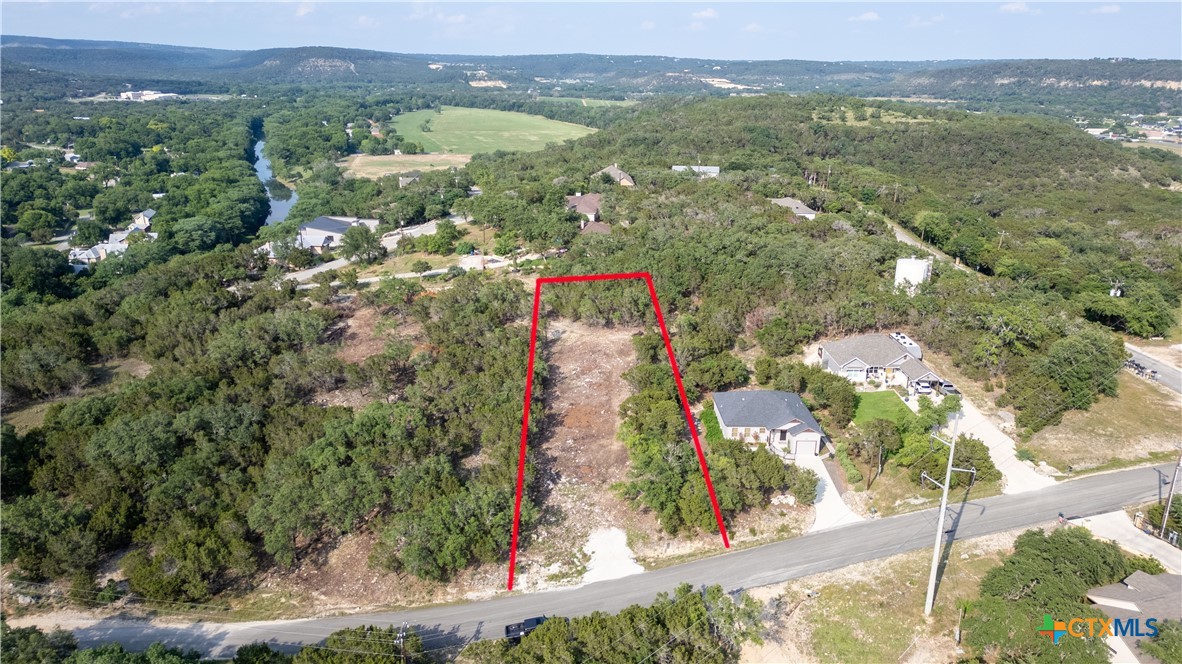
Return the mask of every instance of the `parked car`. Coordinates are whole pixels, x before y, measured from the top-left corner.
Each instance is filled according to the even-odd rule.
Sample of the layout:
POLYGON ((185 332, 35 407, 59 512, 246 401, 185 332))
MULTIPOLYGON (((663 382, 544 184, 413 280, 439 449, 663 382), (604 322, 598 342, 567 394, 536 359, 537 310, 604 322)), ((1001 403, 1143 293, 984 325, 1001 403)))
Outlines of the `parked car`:
POLYGON ((527 635, 536 629, 548 619, 544 616, 526 619, 520 623, 513 624, 505 626, 505 636, 508 641, 513 644, 519 644, 522 637, 527 635))
POLYGON ((916 386, 916 393, 922 395, 926 395, 931 394, 933 390, 930 384, 925 383, 921 383, 916 386))
POLYGON ((950 382, 944 381, 940 386, 940 392, 945 395, 960 394, 959 390, 950 382))

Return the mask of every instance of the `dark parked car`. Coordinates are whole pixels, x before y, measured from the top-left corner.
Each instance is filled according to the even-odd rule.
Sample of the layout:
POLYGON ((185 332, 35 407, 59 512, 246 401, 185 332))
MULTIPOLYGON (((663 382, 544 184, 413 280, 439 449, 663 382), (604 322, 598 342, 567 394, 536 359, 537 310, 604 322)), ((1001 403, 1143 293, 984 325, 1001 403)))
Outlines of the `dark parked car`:
POLYGON ((508 641, 513 644, 520 643, 521 638, 527 635, 536 629, 548 619, 544 616, 527 619, 520 623, 511 624, 505 627, 505 636, 508 641))
POLYGON ((945 395, 960 394, 959 390, 950 382, 943 382, 940 386, 940 392, 945 395))

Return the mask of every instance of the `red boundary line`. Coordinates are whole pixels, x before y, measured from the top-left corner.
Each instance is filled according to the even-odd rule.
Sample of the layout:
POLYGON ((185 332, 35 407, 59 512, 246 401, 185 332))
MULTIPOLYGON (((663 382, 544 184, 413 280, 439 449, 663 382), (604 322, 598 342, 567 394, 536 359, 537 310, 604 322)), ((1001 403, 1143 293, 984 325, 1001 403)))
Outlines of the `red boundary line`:
POLYGON ((644 279, 650 295, 689 429, 717 522, 724 547, 729 549, 729 541, 697 430, 693 423, 692 415, 651 274, 645 272, 554 277, 544 277, 537 280, 534 293, 522 426, 520 443, 511 549, 508 576, 508 590, 513 590, 518 543, 520 515, 522 498, 534 365, 542 285, 548 283, 566 283, 634 279, 644 279))

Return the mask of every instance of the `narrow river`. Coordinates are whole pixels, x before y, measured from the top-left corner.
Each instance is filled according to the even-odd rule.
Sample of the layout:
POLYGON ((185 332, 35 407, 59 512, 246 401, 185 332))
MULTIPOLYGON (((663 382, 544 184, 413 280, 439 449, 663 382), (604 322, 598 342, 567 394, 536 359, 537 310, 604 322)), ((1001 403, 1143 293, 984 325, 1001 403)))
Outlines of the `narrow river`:
POLYGON ((298 201, 298 195, 293 191, 274 178, 270 162, 263 154, 265 141, 261 140, 256 143, 255 150, 256 161, 254 166, 258 177, 263 183, 269 197, 270 209, 266 224, 270 225, 285 220, 291 208, 298 201))

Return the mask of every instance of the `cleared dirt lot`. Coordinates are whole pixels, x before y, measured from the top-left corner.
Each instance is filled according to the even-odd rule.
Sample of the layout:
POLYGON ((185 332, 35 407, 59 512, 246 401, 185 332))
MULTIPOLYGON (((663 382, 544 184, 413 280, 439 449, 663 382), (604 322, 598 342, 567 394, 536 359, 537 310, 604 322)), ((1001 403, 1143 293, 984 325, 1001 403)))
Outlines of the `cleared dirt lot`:
POLYGON ((441 170, 453 167, 462 167, 470 161, 471 156, 462 154, 416 154, 414 155, 353 155, 338 164, 345 168, 347 175, 364 178, 377 179, 387 175, 417 171, 441 170))

